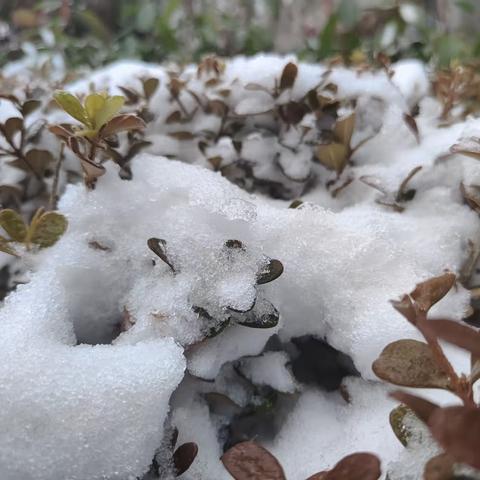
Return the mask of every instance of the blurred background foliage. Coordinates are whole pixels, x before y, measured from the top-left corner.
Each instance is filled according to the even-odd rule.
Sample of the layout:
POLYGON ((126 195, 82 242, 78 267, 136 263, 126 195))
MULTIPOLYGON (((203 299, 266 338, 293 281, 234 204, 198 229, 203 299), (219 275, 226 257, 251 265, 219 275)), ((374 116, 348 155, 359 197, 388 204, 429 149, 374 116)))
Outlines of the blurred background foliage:
POLYGON ((0 0, 0 65, 23 58, 42 58, 63 63, 66 69, 82 66, 96 67, 120 58, 133 58, 154 62, 173 60, 180 62, 196 61, 207 53, 228 56, 266 51, 293 52, 308 62, 340 57, 345 63, 375 59, 380 51, 394 60, 406 57, 415 57, 439 66, 447 66, 452 60, 471 61, 480 54, 480 33, 477 28, 480 17, 480 2, 476 0, 399 0, 395 1, 351 0, 49 0, 0 0))

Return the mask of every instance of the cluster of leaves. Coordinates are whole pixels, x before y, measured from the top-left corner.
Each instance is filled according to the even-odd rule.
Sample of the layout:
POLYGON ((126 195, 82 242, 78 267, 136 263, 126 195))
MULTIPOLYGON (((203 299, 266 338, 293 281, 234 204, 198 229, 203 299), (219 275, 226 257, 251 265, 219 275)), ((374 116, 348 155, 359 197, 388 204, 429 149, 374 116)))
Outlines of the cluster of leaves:
POLYGON ((480 75, 477 69, 478 67, 472 64, 461 64, 457 61, 446 67, 437 71, 432 82, 433 88, 436 95, 442 105, 441 120, 446 121, 451 121, 452 112, 456 107, 460 107, 460 111, 457 116, 465 117, 470 114, 478 111, 480 104, 480 75))
MULTIPOLYGON (((24 99, 10 93, 0 93, 0 99, 10 102, 18 111, 18 115, 9 118, 4 122, 0 124, 0 135, 4 140, 0 146, 0 156, 6 164, 24 172, 24 177, 14 185, 10 183, 0 186, 2 197, 2 205, 7 206, 16 206, 35 197, 48 197, 49 186, 47 180, 52 174, 55 158, 51 152, 37 147, 45 122, 41 119, 30 121, 30 115, 41 106, 41 102, 38 98, 44 92, 40 90, 31 90, 26 88, 24 99)), ((46 205, 46 198, 40 202, 46 205)))
POLYGON ((50 247, 56 243, 66 230, 68 223, 65 217, 59 213, 54 211, 46 212, 41 207, 31 219, 30 224, 26 224, 20 215, 15 211, 11 209, 4 209, 0 211, 0 225, 9 237, 0 236, 0 251, 15 256, 19 256, 12 244, 19 243, 24 245, 27 250, 31 249, 32 245, 42 248, 50 247))
MULTIPOLYGON (((280 463, 269 451, 252 441, 245 441, 238 444, 229 449, 221 458, 225 467, 235 480, 287 480, 280 463)), ((306 480, 377 480, 381 477, 380 461, 375 455, 368 453, 355 453, 345 457, 336 464, 331 470, 319 472, 311 476, 306 480)))
POLYGON ((406 415, 410 410, 423 422, 427 425, 433 437, 443 449, 444 453, 431 459, 425 467, 425 479, 454 478, 454 463, 465 464, 480 470, 480 408, 475 402, 473 396, 473 385, 480 377, 480 332, 463 324, 446 319, 427 319, 427 315, 431 307, 445 296, 455 283, 457 277, 449 272, 421 283, 410 293, 403 296, 400 300, 392 302, 394 308, 406 318, 423 335, 425 342, 410 339, 398 340, 388 345, 373 364, 372 369, 378 377, 392 384, 406 387, 442 389, 452 393, 460 398, 464 406, 441 407, 421 397, 401 391, 396 391, 390 395, 404 404, 393 410, 390 419, 393 430, 401 442, 406 446, 412 434, 403 422, 406 415), (471 371, 469 376, 457 374, 442 349, 439 340, 444 340, 470 352, 471 356, 471 371))
MULTIPOLYGON (((213 315, 205 308, 201 306, 194 306, 193 310, 205 324, 207 332, 206 337, 210 338, 219 334, 231 323, 235 323, 252 328, 271 328, 277 325, 279 318, 279 314, 274 305, 264 298, 258 298, 256 295, 251 304, 246 308, 241 310, 236 306, 230 306, 226 308, 226 312, 223 312, 221 318, 217 318, 213 315)), ((257 273, 256 284, 258 286, 276 280, 283 272, 283 264, 278 260, 265 257, 262 262, 262 266, 257 273)), ((147 242, 148 247, 167 265, 173 274, 177 273, 179 269, 168 255, 168 249, 166 240, 156 238, 150 238, 147 242)), ((227 240, 224 245, 225 250, 235 253, 237 251, 245 251, 246 247, 240 240, 227 240)))
POLYGON ((138 116, 134 114, 118 114, 124 104, 125 100, 124 96, 110 96, 105 93, 93 93, 86 96, 83 105, 77 97, 65 91, 59 91, 54 96, 55 100, 62 109, 82 125, 76 125, 66 124, 49 126, 49 130, 66 144, 79 159, 84 175, 84 181, 88 188, 93 188, 98 177, 105 173, 105 168, 102 164, 102 158, 99 158, 98 151, 102 150, 111 156, 113 160, 119 160, 122 168, 126 165, 125 156, 119 155, 114 155, 114 145, 119 144, 116 137, 119 133, 140 130, 145 127, 144 121, 138 116))
POLYGON ((227 83, 223 75, 225 65, 217 57, 207 57, 198 65, 197 76, 192 76, 185 72, 170 72, 168 88, 172 105, 164 121, 170 136, 183 143, 191 142, 191 148, 198 148, 207 165, 249 191, 260 189, 275 197, 291 198, 302 193, 314 179, 315 164, 320 164, 340 176, 356 151, 364 144, 367 139, 352 147, 351 141, 355 125, 355 113, 338 118, 339 107, 353 107, 353 102, 348 100, 341 101, 336 97, 337 87, 328 80, 329 72, 325 74, 320 84, 303 95, 296 94, 295 89, 298 73, 298 66, 291 62, 286 65, 272 87, 251 83, 244 86, 244 99, 233 105, 231 99, 233 88, 238 93, 238 82, 227 83), (195 126, 204 115, 218 116, 217 127, 195 131, 195 126), (258 154, 252 154, 262 149, 262 167, 257 169, 258 154), (270 166, 272 173, 266 177, 264 171, 266 165, 270 166))

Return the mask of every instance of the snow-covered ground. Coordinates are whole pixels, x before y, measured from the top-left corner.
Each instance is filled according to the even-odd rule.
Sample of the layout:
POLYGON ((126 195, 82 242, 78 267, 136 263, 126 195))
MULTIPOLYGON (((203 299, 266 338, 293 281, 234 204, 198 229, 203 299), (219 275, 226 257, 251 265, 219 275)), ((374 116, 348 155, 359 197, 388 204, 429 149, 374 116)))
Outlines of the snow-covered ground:
MULTIPOLYGON (((258 133, 245 133, 241 154, 233 148, 231 138, 217 138, 204 156, 198 147, 198 138, 178 141, 166 119, 172 112, 166 68, 130 62, 118 63, 65 87, 73 93, 87 92, 90 85, 119 94, 118 85, 138 88, 141 75, 160 77, 160 86, 148 106, 154 116, 145 136, 152 144, 132 160, 132 180, 122 180, 112 161, 92 192, 71 183, 61 198, 59 209, 69 220, 69 230, 55 246, 26 258, 30 280, 8 296, 0 312, 0 467, 2 480, 133 479, 145 474, 164 436, 164 425, 178 427, 179 442, 194 441, 199 445, 198 457, 181 479, 218 480, 231 478, 220 462, 223 445, 235 429, 225 427, 232 418, 208 408, 207 393, 216 392, 230 397, 239 409, 262 400, 262 387, 277 392, 277 403, 268 416, 268 424, 245 429, 279 459, 289 480, 300 480, 333 466, 341 457, 360 450, 376 453, 392 480, 421 478, 420 454, 406 451, 389 428, 388 414, 396 404, 371 370, 371 364, 390 341, 420 336, 389 303, 421 281, 448 270, 458 273, 468 256, 469 240, 478 245, 480 230, 479 218, 464 202, 459 187, 480 182, 480 167, 474 159, 456 155, 443 158, 460 138, 480 134, 480 120, 471 117, 445 126, 439 123, 440 104, 430 95, 427 74, 421 63, 405 61, 393 67, 395 75, 334 68, 327 77, 338 89, 336 96, 355 100, 356 125, 352 145, 370 136, 339 177, 312 159, 312 149, 298 131, 313 120, 308 118, 276 136, 264 133, 271 120, 260 114, 258 133), (295 340, 312 335, 351 358, 359 376, 345 378, 341 391, 328 391, 295 378, 291 368, 297 354, 295 340), (212 170, 207 158, 216 155, 233 164, 241 157, 250 161, 255 178, 283 184, 284 198, 302 196, 303 205, 289 209, 290 200, 272 199, 253 186, 247 192, 212 170), (205 339, 206 329, 219 326, 233 310, 247 311, 252 304, 256 315, 268 314, 273 304, 281 316, 277 327, 259 329, 232 322, 217 336, 205 339), (408 173, 421 166, 409 184, 416 194, 398 211, 376 202, 383 194, 366 183, 381 185, 390 200, 408 173), (256 274, 270 257, 281 261, 285 270, 277 281, 256 286, 256 274), (174 271, 152 253, 146 244, 150 237, 164 238, 174 271), (402 115, 418 104, 418 143, 402 115), (330 180, 341 186, 347 179, 352 182, 335 196, 326 186, 330 180), (285 141, 296 147, 279 170, 278 155, 287 155, 285 141), (225 248, 228 240, 241 240, 242 248, 225 248), (309 182, 292 180, 307 175, 309 182)), ((228 108, 239 115, 272 108, 272 97, 244 86, 252 82, 272 88, 290 58, 256 56, 252 59, 238 58, 227 62, 221 85, 229 87, 228 108)), ((459 284, 430 314, 460 320, 469 309, 469 292, 459 284)), ((301 64, 289 99, 301 98, 324 79, 327 67, 301 64)), ((187 124, 194 133, 218 128, 219 116, 203 113, 187 124)), ((469 358, 453 349, 448 351, 457 370, 468 371, 469 358)), ((198 90, 204 88, 190 66, 182 74, 198 90)), ((423 392, 441 403, 456 401, 443 393, 423 392)), ((60 111, 49 113, 49 122, 62 122, 68 118, 60 111)), ((54 145, 54 139, 45 134, 44 145, 54 145)))

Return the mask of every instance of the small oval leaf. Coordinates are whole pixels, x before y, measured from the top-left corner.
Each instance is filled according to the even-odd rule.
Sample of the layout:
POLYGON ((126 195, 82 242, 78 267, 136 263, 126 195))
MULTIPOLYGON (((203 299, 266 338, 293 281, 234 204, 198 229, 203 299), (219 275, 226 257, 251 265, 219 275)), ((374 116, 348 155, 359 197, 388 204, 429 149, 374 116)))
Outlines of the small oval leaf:
POLYGON ((287 480, 281 466, 277 459, 267 450, 254 442, 250 441, 246 441, 238 444, 228 450, 221 458, 222 463, 235 480, 287 480))
POLYGON ((268 283, 275 280, 280 277, 284 270, 283 264, 279 260, 275 259, 267 259, 266 263, 262 267, 257 274, 257 284, 259 285, 263 284, 268 283))
POLYGON ((37 219, 31 226, 32 231, 31 236, 31 241, 43 248, 49 247, 55 244, 64 233, 66 231, 68 224, 67 220, 64 216, 57 212, 46 212, 37 219))
POLYGON ((381 475, 380 461, 374 454, 361 452, 349 455, 345 457, 337 463, 333 469, 328 472, 324 479, 327 480, 378 480, 381 475))
POLYGON ((0 225, 10 237, 13 240, 19 242, 23 242, 27 234, 27 227, 21 216, 18 213, 11 209, 5 209, 0 211, 0 225))
POLYGON ((176 472, 176 476, 181 476, 184 472, 188 470, 195 459, 198 453, 198 447, 196 443, 192 442, 188 442, 181 445, 176 449, 173 455, 173 459, 174 465, 176 472))
POLYGON ((411 297, 422 311, 427 312, 431 307, 445 296, 455 283, 456 278, 455 274, 449 272, 444 274, 427 280, 416 285, 416 287, 410 294, 411 297))
POLYGON ((439 388, 444 389, 448 388, 450 383, 448 377, 437 365, 430 347, 428 344, 416 340, 406 339, 390 343, 382 352, 377 360, 373 363, 372 368, 375 374, 380 378, 392 384, 409 387, 424 388, 439 388))
POLYGON ((170 267, 173 272, 175 272, 175 268, 168 258, 167 253, 167 243, 164 239, 154 238, 154 237, 147 240, 147 244, 150 249, 165 263, 170 267))

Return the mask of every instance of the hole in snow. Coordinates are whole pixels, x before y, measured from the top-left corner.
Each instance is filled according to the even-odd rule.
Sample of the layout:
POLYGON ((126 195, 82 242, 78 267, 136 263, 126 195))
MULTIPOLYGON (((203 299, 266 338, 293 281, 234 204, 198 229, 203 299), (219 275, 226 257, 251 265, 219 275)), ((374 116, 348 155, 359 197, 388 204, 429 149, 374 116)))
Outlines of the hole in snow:
POLYGON ((102 344, 110 344, 120 334, 120 326, 123 316, 119 303, 122 292, 118 290, 118 285, 105 273, 100 270, 88 268, 67 267, 62 272, 62 282, 66 292, 69 318, 72 322, 78 344, 87 344, 91 345, 102 344))

